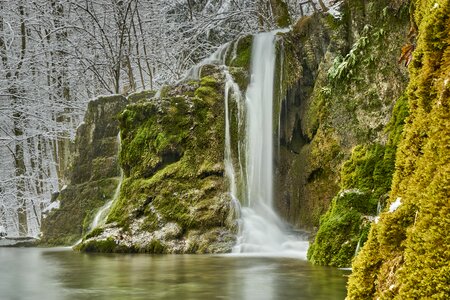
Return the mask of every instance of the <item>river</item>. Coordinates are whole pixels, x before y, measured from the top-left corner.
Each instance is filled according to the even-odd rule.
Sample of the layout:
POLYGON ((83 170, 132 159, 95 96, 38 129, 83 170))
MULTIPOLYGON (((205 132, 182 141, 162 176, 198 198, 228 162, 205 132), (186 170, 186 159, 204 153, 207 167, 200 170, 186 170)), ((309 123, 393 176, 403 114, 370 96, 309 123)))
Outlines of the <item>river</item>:
POLYGON ((305 261, 287 258, 203 255, 162 255, 92 254, 78 253, 66 248, 0 248, 0 300, 53 299, 109 299, 241 299, 245 300, 300 299, 344 299, 346 293, 345 284, 349 272, 332 268, 313 266, 305 261))

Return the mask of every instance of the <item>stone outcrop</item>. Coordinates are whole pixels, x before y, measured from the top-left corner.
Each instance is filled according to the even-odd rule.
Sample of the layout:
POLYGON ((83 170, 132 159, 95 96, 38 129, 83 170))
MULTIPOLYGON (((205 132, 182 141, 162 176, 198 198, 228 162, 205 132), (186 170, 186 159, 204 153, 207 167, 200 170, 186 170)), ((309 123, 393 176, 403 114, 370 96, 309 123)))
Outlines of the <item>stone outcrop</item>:
POLYGON ((224 117, 223 76, 220 71, 213 66, 205 66, 201 74, 201 79, 163 88, 160 97, 149 98, 143 97, 135 97, 134 104, 128 106, 119 116, 122 141, 120 156, 120 163, 124 172, 124 178, 118 200, 114 203, 105 225, 88 234, 77 248, 82 251, 111 252, 186 253, 221 253, 230 251, 235 239, 236 224, 224 172, 224 117))
POLYGON ((89 102, 83 123, 78 127, 75 142, 71 148, 75 150, 72 154, 70 170, 67 176, 69 182, 61 191, 55 201, 59 201, 59 208, 52 211, 43 218, 41 243, 49 245, 71 245, 90 230, 89 226, 98 209, 111 199, 117 186, 120 174, 120 170, 118 162, 118 142, 119 125, 117 117, 127 104, 127 99, 120 95, 101 97, 89 102))

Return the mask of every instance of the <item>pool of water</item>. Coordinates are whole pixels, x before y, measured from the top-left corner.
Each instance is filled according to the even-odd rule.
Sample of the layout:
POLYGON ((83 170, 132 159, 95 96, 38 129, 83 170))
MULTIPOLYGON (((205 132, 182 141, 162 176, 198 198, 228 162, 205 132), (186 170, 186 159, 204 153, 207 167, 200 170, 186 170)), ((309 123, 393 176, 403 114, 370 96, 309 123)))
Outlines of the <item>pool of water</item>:
POLYGON ((218 256, 210 255, 143 255, 95 254, 75 253, 71 249, 57 248, 44 249, 34 248, 0 248, 0 299, 97 299, 249 299, 261 300, 268 299, 344 299, 346 294, 345 285, 349 271, 313 266, 307 262, 297 259, 270 257, 218 256))

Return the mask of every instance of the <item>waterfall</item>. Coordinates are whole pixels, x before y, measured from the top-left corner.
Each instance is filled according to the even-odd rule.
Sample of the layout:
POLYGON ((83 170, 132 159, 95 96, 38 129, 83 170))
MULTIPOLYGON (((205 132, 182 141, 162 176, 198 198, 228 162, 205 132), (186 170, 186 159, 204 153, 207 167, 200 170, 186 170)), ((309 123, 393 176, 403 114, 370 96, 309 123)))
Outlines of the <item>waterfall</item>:
MULTIPOLYGON (((239 194, 245 199, 240 199, 243 205, 241 209, 240 230, 237 243, 233 249, 233 253, 248 253, 259 255, 293 256, 305 259, 308 245, 308 241, 302 241, 293 234, 288 234, 289 229, 276 213, 273 206, 273 174, 274 170, 273 163, 273 106, 275 61, 276 57, 275 44, 275 32, 257 34, 253 39, 251 62, 251 81, 247 89, 245 97, 245 138, 239 143, 244 143, 245 155, 245 169, 242 187, 246 190, 239 194)), ((230 87, 228 76, 225 92, 226 119, 225 146, 225 165, 226 173, 230 182, 230 192, 234 200, 236 196, 235 171, 230 162, 229 127, 228 95, 230 87)), ((233 94, 238 94, 232 87, 233 94)))

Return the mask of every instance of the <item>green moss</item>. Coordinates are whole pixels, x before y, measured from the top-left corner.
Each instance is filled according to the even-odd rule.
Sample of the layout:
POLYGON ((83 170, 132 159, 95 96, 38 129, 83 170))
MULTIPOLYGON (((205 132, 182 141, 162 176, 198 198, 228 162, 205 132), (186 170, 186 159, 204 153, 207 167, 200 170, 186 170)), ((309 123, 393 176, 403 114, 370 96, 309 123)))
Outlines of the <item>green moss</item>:
POLYGON ((398 101, 394 110, 394 115, 387 127, 389 134, 389 140, 386 147, 378 144, 370 145, 359 145, 353 149, 351 158, 342 165, 341 172, 341 193, 333 200, 330 210, 321 218, 319 230, 311 247, 308 252, 308 258, 314 263, 341 267, 350 266, 358 241, 361 247, 367 239, 369 225, 365 221, 364 216, 376 214, 378 206, 383 205, 391 186, 395 160, 392 150, 397 148, 398 137, 401 133, 407 113, 405 98, 401 97, 398 101))
POLYGON ((353 266, 353 273, 349 281, 349 299, 375 298, 386 299, 446 299, 450 297, 450 269, 448 263, 450 259, 450 251, 446 245, 450 244, 449 232, 450 224, 448 216, 450 212, 448 203, 450 182, 449 153, 448 149, 450 132, 449 113, 449 88, 447 84, 450 67, 450 39, 448 35, 450 28, 450 5, 447 1, 412 0, 413 13, 412 24, 418 28, 417 45, 410 68, 410 81, 407 95, 410 114, 404 127, 404 132, 401 136, 393 134, 393 140, 401 139, 396 153, 397 159, 389 204, 399 199, 402 205, 392 213, 384 212, 380 217, 380 221, 370 232, 368 241, 353 266))
POLYGON ((250 70, 251 58, 253 38, 250 34, 249 36, 242 37, 237 40, 236 51, 236 56, 235 58, 229 57, 227 63, 230 67, 235 67, 242 68, 248 71, 250 70))
POLYGON ((112 198, 118 183, 118 178, 112 178, 75 185, 69 185, 66 189, 62 191, 58 198, 60 202, 60 209, 52 211, 46 218, 42 227, 43 237, 41 243, 47 245, 72 245, 91 229, 89 227, 99 208, 112 198))
MULTIPOLYGON (((223 176, 224 119, 223 114, 222 78, 216 73, 201 77, 200 82, 192 82, 177 88, 176 92, 170 89, 166 92, 169 97, 154 101, 129 105, 120 118, 122 141, 120 158, 126 177, 123 181, 119 198, 113 206, 108 216, 107 223, 121 228, 126 232, 137 219, 142 219, 139 230, 152 232, 158 230, 167 223, 176 223, 181 232, 166 239, 182 239, 189 230, 207 231, 210 227, 225 226, 229 210, 229 199, 224 196, 226 188, 223 176), (186 91, 193 91, 191 96, 186 91)), ((148 245, 140 247, 139 252, 164 253, 171 251, 163 240, 154 239, 148 245)))
MULTIPOLYGON (((363 191, 373 191, 372 199, 374 199, 375 205, 382 194, 379 193, 385 192, 389 189, 391 181, 392 173, 384 173, 383 159, 385 150, 385 146, 377 145, 371 146, 358 146, 353 150, 351 159, 344 163, 342 167, 342 174, 341 179, 343 189, 357 188, 363 191), (380 191, 374 192, 377 188, 381 188, 380 191), (387 183, 383 184, 385 180, 387 183)), ((393 168, 388 168, 388 171, 393 168)))
POLYGON ((392 117, 387 125, 386 130, 389 134, 389 144, 394 145, 398 145, 400 141, 406 119, 409 115, 409 111, 408 98, 406 94, 404 94, 397 100, 392 113, 392 117))
POLYGON ((89 241, 85 243, 79 244, 79 246, 78 246, 73 249, 77 251, 88 252, 110 253, 115 252, 116 246, 116 242, 111 238, 104 240, 93 241, 89 241))
POLYGON ((352 194, 347 194, 342 197, 334 198, 331 210, 321 218, 319 230, 315 238, 315 241, 308 250, 308 259, 315 264, 342 267, 348 266, 354 254, 359 238, 361 214, 357 209, 349 208, 345 206, 349 202, 358 206, 366 201, 365 197, 356 193, 352 194), (341 200, 347 203, 341 204, 341 200))
POLYGON ((156 239, 152 239, 148 245, 143 249, 142 249, 144 252, 158 254, 162 254, 166 253, 166 246, 160 241, 156 239))
POLYGON ((96 228, 95 228, 85 236, 85 239, 87 239, 98 236, 102 234, 104 230, 103 228, 98 227, 96 228))
MULTIPOLYGON (((341 191, 333 200, 330 209, 325 215, 321 217, 320 226, 314 241, 308 252, 308 257, 314 264, 329 265, 340 267, 345 267, 349 266, 354 255, 358 241, 361 245, 366 240, 367 230, 367 226, 364 221, 366 215, 376 215, 377 204, 382 196, 388 191, 388 188, 381 188, 376 180, 379 170, 379 166, 383 164, 384 147, 377 145, 371 146, 358 146, 353 150, 351 158, 344 163, 341 172, 341 191)), ((385 174, 384 180, 390 182, 392 174, 385 174)), ((390 187, 387 183, 385 186, 390 187)))
POLYGON ((234 81, 238 84, 239 88, 242 92, 244 94, 250 81, 250 76, 248 71, 243 68, 230 67, 229 69, 230 73, 232 76, 234 81))

